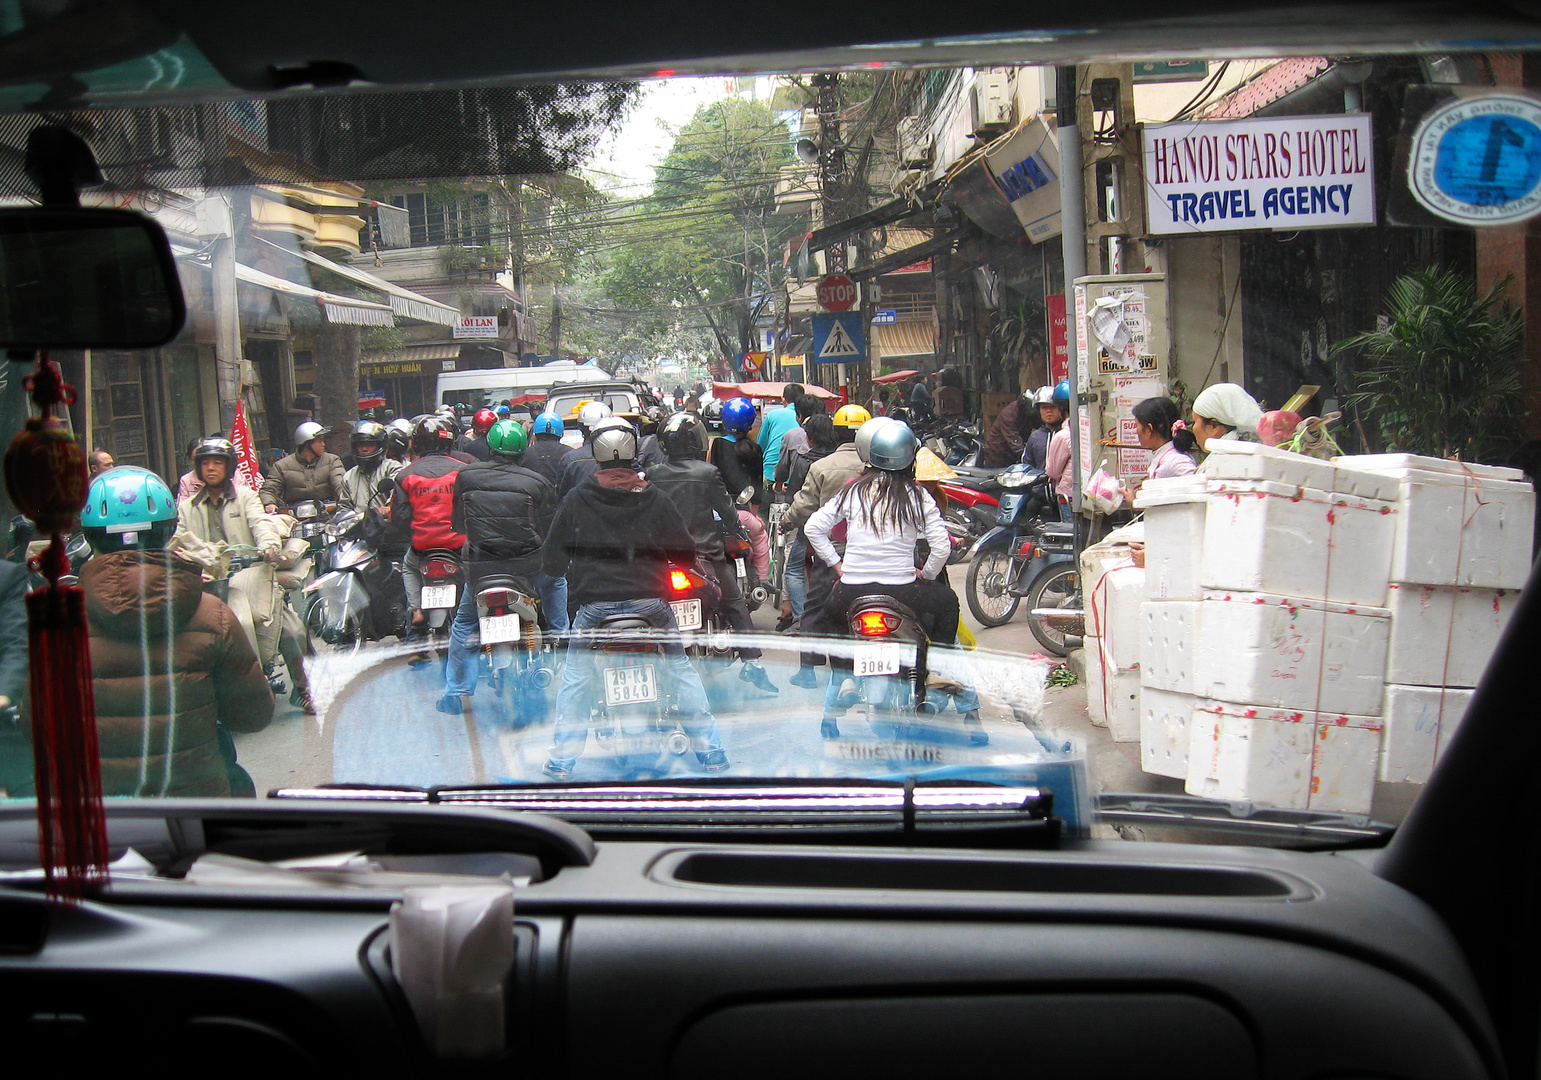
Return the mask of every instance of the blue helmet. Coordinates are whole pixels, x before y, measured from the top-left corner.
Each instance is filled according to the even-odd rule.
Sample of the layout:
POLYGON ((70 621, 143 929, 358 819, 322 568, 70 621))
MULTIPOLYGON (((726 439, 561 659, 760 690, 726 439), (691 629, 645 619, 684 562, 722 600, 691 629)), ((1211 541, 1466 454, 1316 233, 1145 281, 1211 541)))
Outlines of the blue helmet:
POLYGON ((511 412, 510 407, 505 404, 500 404, 493 407, 494 414, 501 418, 505 418, 509 416, 511 412))
POLYGON ((1054 387, 1052 395, 1052 402, 1057 405, 1063 410, 1068 411, 1071 393, 1069 379, 1062 380, 1054 387))
POLYGON ((160 477, 146 469, 129 466, 121 466, 99 474, 89 485, 87 504, 81 515, 81 526, 89 543, 96 552, 105 553, 124 549, 161 550, 175 531, 177 524, 177 509, 172 493, 160 477))
POLYGON ((533 425, 533 434, 538 435, 547 434, 561 437, 565 432, 565 426, 561 417, 556 413, 549 411, 543 411, 535 419, 533 425))
POLYGON ((740 435, 746 433, 753 427, 757 415, 753 404, 746 397, 736 397, 726 402, 722 409, 722 425, 729 434, 740 435))

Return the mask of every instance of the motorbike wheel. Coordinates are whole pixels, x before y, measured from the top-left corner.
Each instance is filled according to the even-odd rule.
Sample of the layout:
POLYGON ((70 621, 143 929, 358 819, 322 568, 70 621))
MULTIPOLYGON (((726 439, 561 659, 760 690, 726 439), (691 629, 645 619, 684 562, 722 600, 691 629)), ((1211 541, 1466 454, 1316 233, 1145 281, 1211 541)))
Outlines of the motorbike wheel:
POLYGON ((951 505, 943 517, 951 534, 955 527, 961 528, 963 540, 955 545, 948 561, 949 565, 961 563, 968 560, 978 539, 974 534, 974 523, 968 511, 961 506, 951 505))
POLYGON ((966 583, 966 597, 971 611, 978 621, 988 627, 997 627, 1005 624, 1013 617, 1022 599, 1009 593, 1012 576, 1012 555, 1006 545, 997 545, 983 551, 976 551, 968 571, 966 583))
POLYGON ((1032 611, 1043 608, 1057 608, 1077 605, 1078 600, 1079 580, 1075 563, 1056 563, 1043 570, 1028 588, 1029 617, 1028 626, 1034 637, 1047 652, 1060 657, 1067 656, 1071 650, 1068 635, 1047 625, 1042 617, 1031 615, 1032 611))

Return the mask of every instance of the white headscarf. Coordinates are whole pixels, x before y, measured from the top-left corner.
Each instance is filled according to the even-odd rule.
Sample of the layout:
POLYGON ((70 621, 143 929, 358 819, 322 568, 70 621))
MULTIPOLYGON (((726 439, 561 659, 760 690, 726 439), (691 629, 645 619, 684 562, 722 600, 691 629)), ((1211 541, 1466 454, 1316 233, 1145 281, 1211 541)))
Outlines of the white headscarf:
POLYGON ((1194 401, 1192 409, 1194 415, 1218 422, 1236 430, 1230 437, 1257 441, 1257 425, 1262 415, 1261 406, 1240 386, 1233 383, 1213 384, 1203 390, 1194 401))

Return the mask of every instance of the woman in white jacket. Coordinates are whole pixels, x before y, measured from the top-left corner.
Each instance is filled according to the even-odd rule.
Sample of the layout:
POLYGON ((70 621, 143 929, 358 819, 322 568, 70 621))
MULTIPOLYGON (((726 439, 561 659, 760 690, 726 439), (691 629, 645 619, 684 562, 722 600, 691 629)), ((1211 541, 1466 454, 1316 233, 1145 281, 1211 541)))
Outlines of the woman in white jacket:
MULTIPOLYGON (((803 529, 813 553, 834 569, 838 581, 821 610, 826 616, 817 629, 829 634, 845 632, 845 614, 851 602, 864 595, 886 594, 914 609, 931 641, 943 645, 955 643, 959 610, 956 593, 936 579, 946 565, 952 544, 934 499, 914 480, 914 463, 918 442, 907 425, 890 417, 869 420, 857 433, 856 448, 867 467, 863 473, 811 516, 803 529), (841 522, 845 525, 845 550, 842 558, 830 535, 841 522), (916 544, 923 538, 930 549, 923 565, 916 567, 916 544)), ((838 737, 837 714, 859 699, 853 689, 842 693, 842 676, 850 665, 831 655, 832 671, 821 728, 824 737, 838 737)), ((977 714, 977 700, 971 692, 960 696, 956 706, 965 714, 975 746, 988 742, 977 714)))

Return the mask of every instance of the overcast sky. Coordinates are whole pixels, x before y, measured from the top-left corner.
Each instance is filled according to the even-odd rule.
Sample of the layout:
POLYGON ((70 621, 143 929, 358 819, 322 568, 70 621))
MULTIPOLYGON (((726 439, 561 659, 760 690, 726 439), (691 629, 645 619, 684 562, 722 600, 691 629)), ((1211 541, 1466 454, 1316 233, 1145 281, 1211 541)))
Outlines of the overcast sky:
POLYGON ((672 145, 675 131, 689 121, 699 107, 727 96, 727 83, 720 78, 651 81, 643 84, 642 100, 623 124, 601 142, 595 155, 584 169, 596 187, 614 191, 618 197, 637 197, 644 194, 654 181, 656 167, 672 145))

